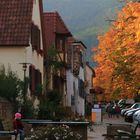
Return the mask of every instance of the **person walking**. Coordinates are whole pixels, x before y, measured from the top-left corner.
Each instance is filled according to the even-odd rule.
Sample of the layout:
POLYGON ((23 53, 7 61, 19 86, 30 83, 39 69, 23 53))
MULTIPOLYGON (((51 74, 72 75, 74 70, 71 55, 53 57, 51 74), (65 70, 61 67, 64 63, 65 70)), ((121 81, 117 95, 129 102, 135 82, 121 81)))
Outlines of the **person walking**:
POLYGON ((113 110, 112 112, 113 108, 113 107, 111 103, 108 103, 107 108, 106 106, 106 111, 108 115, 109 118, 112 118, 112 114, 113 110))
POLYGON ((115 113, 117 118, 119 118, 120 112, 121 111, 118 105, 119 104, 116 104, 115 109, 115 113))
POLYGON ((13 119, 13 124, 15 135, 15 140, 17 140, 18 133, 20 136, 20 140, 24 140, 24 127, 21 121, 22 116, 21 113, 17 112, 16 114, 15 112, 14 121, 13 119))

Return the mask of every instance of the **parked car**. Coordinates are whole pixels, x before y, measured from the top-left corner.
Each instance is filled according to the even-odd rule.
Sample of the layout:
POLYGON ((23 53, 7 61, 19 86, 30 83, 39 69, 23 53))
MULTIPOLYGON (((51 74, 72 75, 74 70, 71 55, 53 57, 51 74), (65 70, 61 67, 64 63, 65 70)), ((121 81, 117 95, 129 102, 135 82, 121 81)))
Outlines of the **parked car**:
POLYGON ((136 111, 133 115, 133 121, 135 121, 135 120, 140 122, 140 110, 136 111))
POLYGON ((133 122, 133 114, 138 111, 140 110, 140 108, 135 108, 137 109, 133 109, 126 111, 124 115, 126 123, 127 122, 131 122, 129 123, 133 122))
POLYGON ((120 109, 123 109, 127 107, 128 106, 130 106, 134 104, 134 99, 122 99, 118 101, 118 107, 119 105, 120 109))
POLYGON ((124 116, 125 112, 132 109, 140 108, 140 103, 138 102, 139 103, 134 103, 130 108, 126 108, 121 110, 121 115, 124 116))

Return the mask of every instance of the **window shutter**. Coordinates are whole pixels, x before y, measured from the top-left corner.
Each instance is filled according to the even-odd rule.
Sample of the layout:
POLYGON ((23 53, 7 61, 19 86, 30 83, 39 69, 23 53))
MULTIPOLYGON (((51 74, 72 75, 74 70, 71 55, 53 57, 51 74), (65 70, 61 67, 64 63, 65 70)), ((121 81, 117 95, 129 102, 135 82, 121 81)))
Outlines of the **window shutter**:
POLYGON ((33 24, 32 23, 31 34, 31 40, 32 48, 35 49, 36 45, 35 39, 36 37, 35 29, 35 25, 33 24))
POLYGON ((39 84, 42 84, 42 75, 40 71, 39 74, 39 84))
POLYGON ((79 79, 79 96, 82 98, 86 97, 85 96, 84 88, 84 84, 83 80, 79 79))
POLYGON ((29 85, 31 92, 32 94, 35 90, 35 70, 33 66, 31 65, 30 64, 29 68, 30 82, 30 87, 29 85))
POLYGON ((35 70, 35 86, 37 89, 38 83, 38 70, 35 70))
POLYGON ((35 90, 35 69, 36 68, 32 67, 32 89, 33 93, 35 90))
POLYGON ((32 66, 30 64, 29 69, 29 78, 30 76, 29 87, 31 91, 32 88, 32 66))
POLYGON ((40 31, 38 27, 36 25, 32 24, 31 33, 31 40, 32 48, 38 51, 39 49, 40 51, 40 31))
POLYGON ((36 69, 35 72, 35 85, 36 87, 41 84, 42 84, 42 75, 40 71, 36 69))

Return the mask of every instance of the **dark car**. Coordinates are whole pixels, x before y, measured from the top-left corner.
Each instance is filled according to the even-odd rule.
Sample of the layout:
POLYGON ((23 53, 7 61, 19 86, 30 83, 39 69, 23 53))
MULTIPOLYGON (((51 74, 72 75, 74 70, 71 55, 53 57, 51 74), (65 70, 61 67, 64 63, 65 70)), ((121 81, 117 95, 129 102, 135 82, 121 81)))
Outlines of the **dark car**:
POLYGON ((125 112, 132 109, 140 108, 140 103, 134 103, 130 108, 126 108, 121 110, 121 115, 124 116, 125 112))
POLYGON ((140 108, 135 108, 137 109, 132 109, 128 111, 127 110, 125 114, 124 115, 126 123, 127 122, 131 122, 129 123, 133 122, 133 114, 139 110, 140 110, 140 108))

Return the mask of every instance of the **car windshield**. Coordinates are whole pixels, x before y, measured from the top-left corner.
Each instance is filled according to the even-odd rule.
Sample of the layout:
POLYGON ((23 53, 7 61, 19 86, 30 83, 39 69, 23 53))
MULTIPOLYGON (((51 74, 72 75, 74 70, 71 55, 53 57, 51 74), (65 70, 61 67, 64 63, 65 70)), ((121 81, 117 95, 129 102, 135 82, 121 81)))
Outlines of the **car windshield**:
POLYGON ((136 104, 138 103, 134 104, 130 107, 133 108, 140 108, 140 104, 136 104))

